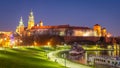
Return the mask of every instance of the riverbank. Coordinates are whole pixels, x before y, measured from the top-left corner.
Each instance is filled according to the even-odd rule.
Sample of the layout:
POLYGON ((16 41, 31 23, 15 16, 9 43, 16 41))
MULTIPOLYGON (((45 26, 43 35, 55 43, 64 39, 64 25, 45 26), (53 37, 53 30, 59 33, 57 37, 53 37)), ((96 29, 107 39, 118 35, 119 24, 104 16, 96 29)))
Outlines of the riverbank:
POLYGON ((67 60, 59 57, 55 55, 58 53, 62 51, 65 51, 63 50, 56 50, 58 51, 54 51, 49 53, 48 54, 49 59, 56 62, 69 68, 93 68, 85 65, 84 65, 73 62, 67 60))
POLYGON ((63 68, 65 67, 55 62, 49 60, 46 55, 48 53, 44 50, 50 51, 48 52, 53 51, 51 48, 38 47, 34 47, 33 46, 29 47, 23 47, 9 48, 0 48, 0 68, 63 68))

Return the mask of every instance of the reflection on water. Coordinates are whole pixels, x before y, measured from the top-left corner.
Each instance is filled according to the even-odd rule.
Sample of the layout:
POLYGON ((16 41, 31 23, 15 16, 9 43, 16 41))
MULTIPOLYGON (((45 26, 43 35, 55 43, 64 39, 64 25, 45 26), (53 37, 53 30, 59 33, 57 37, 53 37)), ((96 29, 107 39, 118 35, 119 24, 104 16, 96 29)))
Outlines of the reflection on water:
MULTIPOLYGON (((102 56, 102 55, 109 56, 116 56, 116 51, 113 51, 109 50, 111 51, 105 50, 101 51, 86 51, 87 55, 89 56, 89 55, 102 56)), ((119 52, 119 51, 118 50, 118 52, 119 52)))
MULTIPOLYGON (((98 47, 93 48, 93 51, 91 48, 90 50, 88 49, 82 57, 77 60, 74 61, 76 61, 83 64, 87 64, 87 59, 90 58, 88 57, 92 55, 95 56, 107 56, 114 57, 119 56, 120 58, 120 45, 111 45, 106 48, 104 48, 100 50, 100 48, 98 46, 101 46, 99 45, 96 46, 98 47), (97 48, 98 48, 98 49, 97 50, 97 48)), ((75 59, 70 59, 73 60, 75 59)))
POLYGON ((100 56, 104 55, 105 56, 114 56, 112 57, 120 56, 120 51, 118 50, 119 51, 114 50, 112 51, 104 50, 106 51, 86 51, 86 52, 88 56, 91 55, 100 56))
MULTIPOLYGON (((95 50, 91 51, 93 50, 86 51, 85 55, 83 57, 83 61, 84 59, 87 63, 87 60, 90 55, 99 56, 109 56, 114 57, 119 56, 120 58, 120 46, 118 45, 114 45, 114 46, 113 50, 112 50, 108 48, 106 49, 108 50, 95 50)), ((85 62, 84 64, 86 64, 85 62)))
POLYGON ((97 49, 93 51, 92 50, 88 51, 86 51, 87 55, 89 56, 89 55, 102 56, 102 55, 107 56, 112 56, 117 57, 115 56, 120 56, 120 45, 113 45, 113 50, 110 49, 112 48, 107 48, 107 50, 97 50, 97 49))

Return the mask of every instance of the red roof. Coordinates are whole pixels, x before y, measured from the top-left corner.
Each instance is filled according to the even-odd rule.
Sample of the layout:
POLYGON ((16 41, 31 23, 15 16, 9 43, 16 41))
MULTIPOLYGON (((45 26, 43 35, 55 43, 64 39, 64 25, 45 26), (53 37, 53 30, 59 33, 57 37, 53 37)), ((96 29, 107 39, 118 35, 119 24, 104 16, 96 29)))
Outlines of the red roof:
POLYGON ((31 28, 34 29, 55 29, 59 28, 57 29, 61 28, 65 28, 76 29, 90 29, 92 28, 84 27, 75 26, 65 25, 58 25, 56 26, 35 26, 31 28))

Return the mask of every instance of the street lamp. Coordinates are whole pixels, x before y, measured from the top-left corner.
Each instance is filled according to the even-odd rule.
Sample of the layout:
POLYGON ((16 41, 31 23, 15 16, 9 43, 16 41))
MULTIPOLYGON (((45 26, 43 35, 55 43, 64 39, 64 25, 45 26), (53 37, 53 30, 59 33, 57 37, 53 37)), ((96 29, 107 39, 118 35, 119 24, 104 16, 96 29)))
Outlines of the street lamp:
POLYGON ((64 60, 64 64, 66 68, 66 54, 65 53, 63 54, 64 60))
MULTIPOLYGON (((66 54, 65 53, 63 54, 64 60, 64 64, 66 68, 66 54)), ((66 51, 66 46, 68 45, 64 44, 64 47, 66 51)))

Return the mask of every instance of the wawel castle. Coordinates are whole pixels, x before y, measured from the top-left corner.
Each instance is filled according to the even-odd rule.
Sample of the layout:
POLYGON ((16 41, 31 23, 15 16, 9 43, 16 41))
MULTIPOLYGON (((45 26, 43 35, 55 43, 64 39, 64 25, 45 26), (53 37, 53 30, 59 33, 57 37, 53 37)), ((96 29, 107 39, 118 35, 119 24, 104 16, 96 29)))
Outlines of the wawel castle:
POLYGON ((39 35, 48 34, 52 35, 67 36, 78 36, 85 37, 83 36, 88 37, 90 36, 95 37, 99 37, 103 36, 110 37, 111 35, 111 34, 107 32, 106 28, 101 27, 99 24, 95 24, 93 27, 93 28, 78 26, 64 25, 48 26, 50 25, 42 25, 44 24, 41 20, 39 23, 35 24, 34 20, 34 16, 32 11, 31 11, 28 18, 28 24, 26 27, 23 22, 22 17, 20 19, 19 25, 17 26, 16 31, 19 35, 23 36, 27 36, 39 34, 39 35))

